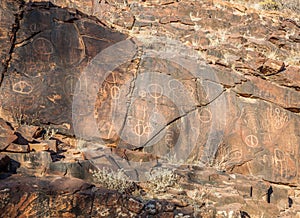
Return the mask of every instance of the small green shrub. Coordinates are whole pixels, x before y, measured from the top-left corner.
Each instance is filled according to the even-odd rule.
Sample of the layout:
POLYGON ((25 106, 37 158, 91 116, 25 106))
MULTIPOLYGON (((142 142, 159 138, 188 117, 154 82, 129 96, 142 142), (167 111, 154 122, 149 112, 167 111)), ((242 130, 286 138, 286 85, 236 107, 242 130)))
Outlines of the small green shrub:
POLYGON ((48 128, 44 128, 44 132, 43 137, 44 140, 48 140, 55 136, 55 134, 59 131, 56 129, 52 129, 54 128, 46 127, 48 128))

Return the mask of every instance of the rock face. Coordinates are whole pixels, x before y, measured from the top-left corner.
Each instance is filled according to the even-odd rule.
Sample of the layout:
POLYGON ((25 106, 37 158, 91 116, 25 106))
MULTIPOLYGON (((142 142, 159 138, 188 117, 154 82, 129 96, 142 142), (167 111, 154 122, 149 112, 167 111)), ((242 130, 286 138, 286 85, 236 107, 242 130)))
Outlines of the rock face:
POLYGON ((2 119, 0 119, 0 137, 0 151, 3 150, 5 150, 13 141, 17 139, 17 137, 18 136, 14 135, 14 132, 10 126, 2 119))
MULTIPOLYGON (((125 174, 134 180, 143 180, 152 167, 186 163, 214 167, 232 174, 241 174, 271 182, 263 189, 267 194, 267 206, 270 202, 271 183, 282 184, 293 187, 299 187, 300 103, 300 40, 299 15, 295 14, 293 19, 280 12, 270 13, 224 1, 96 1, 92 0, 80 1, 17 1, 5 0, 0 3, 1 78, 0 83, 0 150, 21 165, 18 172, 29 174, 55 173, 61 175, 70 175, 85 179, 91 176, 86 172, 91 169, 105 167, 124 170, 125 174), (72 150, 74 136, 78 139, 76 147, 83 153, 72 150)), ((289 203, 298 194, 291 195, 286 191, 279 191, 291 207, 297 205, 289 203)), ((253 201, 245 211, 244 217, 255 212, 253 201)), ((274 217, 283 208, 279 199, 274 217)), ((3 156, 1 164, 7 168, 7 160, 3 156)), ((13 217, 19 212, 9 212, 13 217)), ((236 199, 243 198, 239 194, 236 199)))
MULTIPOLYGON (((30 5, 20 5, 20 12, 22 19, 17 17, 15 25, 17 30, 14 34, 13 50, 9 56, 9 62, 1 86, 1 105, 4 110, 10 110, 12 116, 22 116, 22 122, 45 124, 51 123, 64 130, 65 132, 70 134, 72 124, 71 120, 72 100, 74 89, 80 73, 88 61, 92 59, 99 51, 125 38, 125 35, 110 30, 106 28, 97 21, 89 19, 83 15, 78 15, 50 4, 34 4, 30 5)), ((8 8, 3 7, 2 11, 9 12, 8 8)), ((10 32, 10 29, 5 31, 10 32)))
POLYGON ((195 217, 258 217, 262 216, 267 217, 275 217, 280 214, 281 217, 295 217, 299 216, 299 192, 296 188, 273 184, 241 175, 227 174, 223 172, 217 172, 212 169, 202 169, 198 167, 189 167, 188 172, 186 166, 179 168, 176 173, 182 178, 176 186, 182 189, 174 188, 162 194, 155 195, 155 199, 151 199, 151 195, 145 195, 145 192, 151 193, 151 190, 145 188, 147 184, 141 184, 137 191, 130 193, 121 193, 116 190, 108 190, 102 187, 96 187, 80 179, 56 176, 47 176, 40 178, 14 175, 2 181, 0 185, 0 208, 2 212, 0 217, 42 216, 45 217, 146 217, 150 216, 155 217, 178 217, 182 216, 195 217))

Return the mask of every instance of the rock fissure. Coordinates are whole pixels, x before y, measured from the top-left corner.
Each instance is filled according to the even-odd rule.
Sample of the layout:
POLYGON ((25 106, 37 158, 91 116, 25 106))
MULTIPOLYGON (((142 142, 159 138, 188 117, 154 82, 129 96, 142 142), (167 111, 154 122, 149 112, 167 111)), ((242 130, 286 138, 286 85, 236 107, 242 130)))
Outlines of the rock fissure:
POLYGON ((33 34, 27 38, 19 42, 16 42, 14 47, 16 48, 21 47, 27 45, 27 44, 32 42, 34 37, 40 34, 41 33, 43 32, 41 31, 39 31, 33 34))
POLYGON ((23 13, 24 13, 23 9, 25 5, 25 1, 21 1, 19 5, 18 11, 15 15, 14 13, 15 19, 15 20, 10 33, 12 34, 11 39, 11 45, 5 61, 3 65, 4 67, 2 73, 1 71, 0 84, 0 88, 2 84, 3 83, 4 77, 7 72, 9 65, 12 59, 12 55, 13 55, 16 44, 17 37, 17 33, 20 27, 20 22, 23 17, 23 13))
POLYGON ((129 101, 130 102, 126 101, 126 112, 124 118, 124 122, 123 120, 122 126, 120 130, 120 135, 122 135, 122 133, 126 124, 127 120, 130 110, 131 107, 133 102, 133 94, 136 87, 136 82, 138 75, 140 67, 141 58, 139 57, 137 58, 138 62, 136 66, 137 66, 134 73, 133 77, 130 83, 129 91, 126 95, 127 98, 129 95, 129 101))
POLYGON ((299 108, 295 108, 291 107, 292 108, 287 107, 283 107, 283 106, 278 104, 275 102, 271 101, 267 99, 262 98, 258 96, 252 94, 242 93, 238 92, 234 90, 231 90, 236 93, 238 97, 246 98, 250 99, 254 99, 259 100, 273 104, 281 108, 293 113, 294 114, 298 114, 300 111, 300 109, 299 108))

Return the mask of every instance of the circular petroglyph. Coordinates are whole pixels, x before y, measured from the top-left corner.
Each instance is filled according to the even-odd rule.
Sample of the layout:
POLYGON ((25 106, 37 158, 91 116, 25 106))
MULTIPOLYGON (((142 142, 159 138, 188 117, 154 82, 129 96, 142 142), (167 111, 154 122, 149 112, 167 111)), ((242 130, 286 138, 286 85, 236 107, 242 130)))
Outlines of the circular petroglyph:
POLYGON ((15 82, 12 86, 12 89, 14 92, 27 95, 31 93, 33 89, 32 84, 31 86, 28 82, 24 81, 20 81, 16 83, 15 82))
POLYGON ((48 55, 53 53, 54 52, 54 48, 52 44, 48 39, 41 37, 38 38, 33 41, 33 48, 36 53, 42 55, 48 55))
MULTIPOLYGON (((199 160, 206 163, 213 158, 222 139, 226 118, 226 100, 221 90, 216 87, 217 78, 213 70, 199 57, 198 53, 183 45, 178 41, 157 37, 149 37, 147 38, 137 38, 121 41, 105 49, 92 60, 82 73, 75 88, 72 108, 74 132, 77 138, 87 141, 97 141, 91 147, 83 148, 84 152, 95 153, 95 158, 103 146, 108 142, 115 147, 124 147, 130 150, 142 149, 158 158, 139 162, 137 167, 136 161, 126 159, 127 164, 123 164, 124 160, 112 153, 110 155, 118 165, 127 171, 141 169, 144 174, 160 160, 164 160, 171 156, 174 162, 178 162, 187 160, 197 145, 201 144, 204 148, 199 160), (205 107, 200 104, 199 96, 206 96, 205 107), (94 109, 94 113, 82 114, 87 108, 94 109), (140 60, 137 66, 130 67, 136 59, 140 60), (205 81, 195 85, 195 81, 205 81), (138 69, 133 73, 131 69, 138 69), (201 88, 197 87, 201 84, 201 88)), ((132 179, 142 179, 142 176, 134 177, 132 179)))
POLYGON ((247 137, 246 135, 244 142, 245 140, 245 142, 249 147, 253 147, 253 148, 258 146, 258 138, 254 135, 248 135, 247 137))

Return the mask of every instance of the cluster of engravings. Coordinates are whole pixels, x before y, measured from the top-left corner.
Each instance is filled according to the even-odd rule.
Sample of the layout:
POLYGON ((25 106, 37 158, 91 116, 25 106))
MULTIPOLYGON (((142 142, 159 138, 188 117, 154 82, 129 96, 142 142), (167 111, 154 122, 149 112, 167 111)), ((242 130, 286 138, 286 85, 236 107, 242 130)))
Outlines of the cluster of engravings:
MULTIPOLYGON (((194 97, 196 91, 192 88, 194 81, 183 82, 176 78, 174 74, 170 69, 173 63, 169 63, 168 68, 162 68, 159 70, 167 72, 150 72, 145 67, 145 62, 137 73, 127 73, 123 70, 135 69, 136 66, 126 64, 111 72, 104 80, 98 94, 98 99, 96 105, 96 113, 97 121, 100 137, 109 143, 114 143, 114 146, 118 146, 120 141, 125 144, 130 148, 143 148, 147 151, 157 155, 165 155, 171 152, 175 153, 179 150, 184 153, 185 148, 179 148, 175 146, 178 144, 184 144, 191 147, 197 143, 198 138, 191 135, 206 134, 209 128, 205 128, 201 129, 201 123, 210 126, 212 118, 212 113, 209 108, 196 108, 197 101, 194 97)), ((202 87, 201 96, 207 96, 202 87)))
POLYGON ((243 105, 240 115, 236 122, 236 133, 240 133, 240 139, 236 138, 237 135, 233 133, 231 136, 227 137, 227 143, 229 144, 230 148, 228 152, 228 159, 234 163, 241 163, 246 161, 249 173, 256 175, 262 175, 266 178, 274 180, 296 181, 298 178, 298 166, 299 162, 298 158, 299 154, 299 138, 297 138, 297 129, 296 124, 292 122, 291 115, 288 111, 270 104, 257 102, 256 104, 247 104, 243 105), (250 162, 246 160, 252 160, 250 162))
MULTIPOLYGON (((73 123, 76 136, 82 138, 90 140, 96 140, 101 144, 134 150, 142 150, 158 157, 170 157, 177 161, 182 160, 195 160, 207 162, 213 157, 223 135, 226 119, 221 119, 226 113, 226 102, 224 98, 222 86, 218 84, 213 71, 192 52, 185 53, 189 49, 180 47, 180 43, 160 38, 146 39, 131 39, 122 41, 100 52, 83 71, 75 90, 76 97, 73 102, 73 123), (222 116, 216 117, 217 112, 222 112, 222 116), (146 47, 142 43, 146 41, 146 47)), ((97 153, 97 143, 93 151, 97 153)))
MULTIPOLYGON (((121 102, 122 102, 121 98, 121 87, 127 83, 131 84, 134 74, 129 72, 125 72, 126 69, 133 68, 130 64, 125 64, 124 66, 120 66, 109 74, 104 80, 101 86, 99 87, 97 95, 97 99, 95 103, 95 117, 97 120, 97 125, 99 130, 99 134, 101 138, 106 140, 113 141, 117 142, 120 137, 120 129, 123 126, 124 119, 116 128, 113 123, 114 119, 121 119, 120 115, 125 112, 127 104, 121 106, 124 107, 117 110, 116 106, 121 102), (123 113, 120 112, 123 111, 123 113)), ((131 87, 126 90, 122 90, 128 95, 129 95, 131 91, 131 87)))
POLYGON ((185 158, 197 143, 204 145, 212 123, 212 112, 209 107, 196 107, 200 104, 199 98, 201 98, 201 102, 208 102, 203 96, 208 97, 204 87, 200 84, 196 85, 195 80, 191 75, 182 75, 188 80, 181 80, 176 64, 164 60, 164 65, 158 60, 148 58, 137 66, 136 63, 127 63, 120 66, 111 72, 105 77, 97 94, 97 99, 95 105, 95 113, 99 135, 104 141, 111 146, 125 146, 131 149, 143 148, 147 152, 160 156, 177 154, 177 158, 185 158), (153 70, 160 68, 160 71, 153 72, 153 70), (152 66, 151 71, 148 66, 152 66), (139 69, 137 72, 133 69, 139 69))
POLYGON ((248 147, 255 148, 259 146, 259 139, 261 139, 261 135, 260 134, 262 127, 262 119, 260 111, 257 108, 253 107, 245 107, 242 109, 240 126, 241 130, 240 132, 243 141, 248 147))
POLYGON ((67 10, 61 9, 62 10, 49 9, 53 14, 46 10, 34 8, 36 9, 26 11, 20 25, 20 29, 17 36, 16 43, 20 43, 15 48, 9 71, 15 71, 20 73, 29 77, 46 77, 54 71, 58 69, 74 68, 78 66, 85 57, 85 46, 81 36, 75 23, 59 22, 59 19, 69 19, 71 16, 67 10))
POLYGON ((287 126, 289 121, 289 116, 287 112, 283 109, 276 107, 268 106, 265 112, 261 109, 266 107, 258 107, 253 105, 251 106, 246 106, 242 109, 241 116, 239 120, 240 126, 240 131, 242 138, 243 142, 249 147, 254 148, 260 147, 268 144, 272 144, 276 138, 281 135, 277 133, 279 132, 287 126))
POLYGON ((298 148, 292 148, 296 150, 297 154, 290 154, 287 148, 275 144, 273 148, 268 150, 264 150, 264 151, 256 155, 256 158, 252 162, 248 163, 248 168, 250 173, 254 175, 261 175, 265 177, 263 178, 269 179, 274 181, 291 182, 297 182, 299 177, 298 172, 299 171, 298 166, 298 158, 299 154, 298 152, 298 148))
POLYGON ((289 118, 288 113, 282 109, 281 109, 277 107, 273 108, 271 107, 267 109, 267 120, 269 120, 269 132, 273 132, 279 130, 283 128, 288 124, 289 118))
MULTIPOLYGON (((50 13, 42 9, 34 9, 25 12, 24 17, 21 22, 16 43, 19 43, 14 50, 7 75, 4 80, 2 96, 15 96, 12 98, 4 98, 2 105, 7 109, 16 108, 29 117, 35 114, 41 122, 60 124, 66 122, 71 124, 71 112, 72 100, 75 87, 79 79, 78 77, 82 62, 85 57, 85 48, 81 36, 75 23, 56 22, 50 13)), ((69 16, 67 11, 62 9, 58 11, 54 10, 53 12, 57 18, 62 19, 69 16)))
POLYGON ((41 76, 58 68, 64 69, 65 68, 70 68, 77 67, 85 57, 85 47, 80 35, 77 30, 75 24, 57 24, 52 27, 52 29, 46 30, 38 34, 33 37, 32 42, 17 48, 15 51, 16 55, 14 57, 13 61, 12 66, 17 72, 21 72, 29 76, 41 76))

